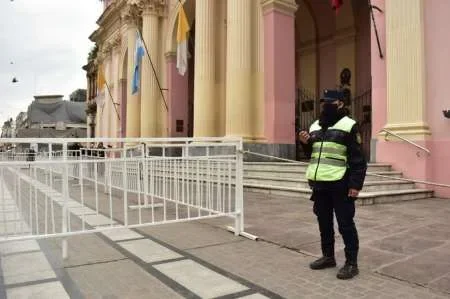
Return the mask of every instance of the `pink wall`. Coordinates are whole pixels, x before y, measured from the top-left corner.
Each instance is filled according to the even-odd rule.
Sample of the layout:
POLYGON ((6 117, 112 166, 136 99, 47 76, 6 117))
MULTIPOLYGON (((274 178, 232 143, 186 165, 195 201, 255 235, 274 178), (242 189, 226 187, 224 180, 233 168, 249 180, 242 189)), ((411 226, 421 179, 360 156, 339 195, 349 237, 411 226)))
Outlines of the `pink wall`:
MULTIPOLYGON (((450 102, 447 95, 448 91, 448 69, 450 69, 450 43, 447 38, 441 38, 447 35, 447 30, 450 26, 450 20, 447 15, 450 10, 450 1, 431 0, 425 2, 425 39, 426 73, 427 92, 426 97, 426 121, 430 127, 432 134, 427 141, 417 143, 432 151, 430 156, 403 142, 389 142, 381 141, 377 142, 376 161, 390 163, 398 170, 402 171, 405 176, 409 178, 423 180, 450 185, 450 177, 447 172, 450 165, 450 120, 444 118, 441 110, 450 109, 450 102)), ((386 122, 387 107, 386 90, 386 72, 385 61, 378 58, 375 54, 377 50, 376 40, 372 31, 372 57, 373 101, 372 105, 373 113, 373 134, 377 134, 386 122)), ((375 12, 376 20, 381 39, 384 52, 385 38, 385 29, 384 16, 375 12)), ((450 198, 450 189, 429 186, 425 188, 433 189, 437 197, 450 198)), ((373 4, 383 9, 385 0, 372 0, 373 4)))
MULTIPOLYGON (((450 176, 448 170, 450 163, 450 119, 444 118, 442 110, 450 109, 450 102, 448 94, 449 87, 449 77, 448 72, 450 68, 450 42, 448 38, 448 28, 450 28, 450 21, 448 12, 450 11, 450 1, 432 0, 427 0, 425 3, 425 50, 426 56, 427 94, 426 105, 427 121, 432 133, 432 138, 428 145, 431 152, 431 162, 428 169, 429 179, 433 181, 450 185, 450 176)), ((450 197, 450 188, 441 188, 436 190, 438 196, 450 197)))
POLYGON ((427 103, 426 107, 428 123, 432 131, 434 140, 450 140, 450 120, 443 117, 442 110, 446 109, 450 109, 450 96, 448 95, 449 87, 450 53, 450 40, 446 38, 450 24, 449 14, 450 10, 450 1, 432 0, 427 0, 425 7, 425 42, 427 81, 427 103))
MULTIPOLYGON (((376 138, 380 130, 385 126, 387 119, 387 91, 386 87, 387 83, 386 62, 386 57, 380 58, 378 54, 378 47, 375 33, 372 21, 371 23, 371 62, 372 84, 372 138, 376 138)), ((386 42, 385 19, 385 15, 374 10, 375 21, 378 31, 382 52, 385 56, 386 53, 386 42)), ((379 7, 383 12, 385 8, 385 0, 372 0, 372 4, 379 7)), ((379 156, 377 152, 377 161, 379 156)))
MULTIPOLYGON (((377 145, 377 162, 388 163, 393 166, 394 170, 401 171, 405 177, 418 180, 428 180, 427 172, 432 158, 423 151, 417 148, 416 148, 405 142, 396 142, 380 140, 377 145)), ((430 144, 423 142, 415 142, 419 145, 428 148, 430 144)))
POLYGON ((268 142, 279 144, 295 144, 295 50, 294 34, 295 36, 294 17, 274 10, 270 10, 264 12, 264 37, 265 49, 264 53, 265 63, 265 135, 268 142))
POLYGON ((168 119, 169 137, 187 137, 188 135, 188 72, 183 76, 180 75, 176 67, 176 59, 175 54, 167 58, 167 71, 168 93, 168 107, 169 105, 168 119), (183 131, 178 133, 176 125, 177 120, 183 120, 183 131))

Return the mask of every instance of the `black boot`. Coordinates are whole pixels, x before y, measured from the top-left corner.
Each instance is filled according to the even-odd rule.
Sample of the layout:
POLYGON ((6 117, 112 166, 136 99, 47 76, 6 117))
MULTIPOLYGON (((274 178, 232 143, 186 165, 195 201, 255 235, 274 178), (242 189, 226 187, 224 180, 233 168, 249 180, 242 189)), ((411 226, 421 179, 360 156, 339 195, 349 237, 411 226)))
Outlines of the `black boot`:
POLYGON ((350 263, 346 263, 338 272, 337 274, 337 278, 340 279, 345 280, 350 279, 359 274, 359 272, 358 267, 356 263, 354 264, 350 263))
POLYGON ((331 268, 336 266, 336 262, 334 257, 323 256, 310 264, 310 268, 314 270, 321 270, 327 268, 331 268))

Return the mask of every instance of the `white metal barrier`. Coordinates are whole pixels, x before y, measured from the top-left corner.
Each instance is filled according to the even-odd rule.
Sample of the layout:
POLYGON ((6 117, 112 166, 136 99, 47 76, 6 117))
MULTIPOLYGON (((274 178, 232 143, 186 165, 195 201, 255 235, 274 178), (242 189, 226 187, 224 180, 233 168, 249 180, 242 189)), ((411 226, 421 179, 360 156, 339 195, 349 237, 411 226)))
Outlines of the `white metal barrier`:
POLYGON ((63 237, 63 257, 67 258, 67 245, 65 237, 119 228, 135 228, 170 223, 226 216, 235 219, 234 231, 236 235, 243 233, 243 174, 242 141, 238 139, 210 138, 197 139, 179 138, 174 139, 9 139, 0 141, 11 144, 29 143, 44 144, 50 151, 37 153, 33 161, 27 161, 25 153, 17 153, 13 156, 0 153, 0 242, 19 240, 55 237, 63 237), (122 145, 126 145, 119 148, 69 151, 69 145, 75 142, 88 144, 101 142, 122 145), (52 151, 52 145, 62 145, 62 151, 52 151))

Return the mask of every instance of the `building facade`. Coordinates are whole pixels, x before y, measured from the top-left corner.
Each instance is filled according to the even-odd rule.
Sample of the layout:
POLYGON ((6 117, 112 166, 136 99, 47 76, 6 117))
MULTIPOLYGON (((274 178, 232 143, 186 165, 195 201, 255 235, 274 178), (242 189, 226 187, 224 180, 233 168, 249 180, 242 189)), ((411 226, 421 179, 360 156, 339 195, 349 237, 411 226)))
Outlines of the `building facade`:
MULTIPOLYGON (((97 90, 95 80, 88 80, 88 94, 96 94, 95 136, 120 137, 242 136, 251 150, 282 157, 301 158, 296 145, 296 130, 306 129, 319 112, 318 98, 324 88, 340 88, 345 91, 352 116, 357 120, 361 128, 365 151, 372 162, 390 163, 411 178, 450 184, 443 161, 449 161, 450 122, 441 111, 449 109, 450 103, 446 98, 445 72, 450 65, 449 44, 442 35, 450 26, 450 20, 446 16, 450 8, 450 2, 439 0, 372 0, 372 10, 365 1, 345 0, 337 12, 332 9, 328 0, 110 0, 104 1, 105 9, 98 21, 99 28, 89 37, 98 45, 98 53, 88 72, 96 75, 96 67, 101 64, 109 89, 97 90), (188 70, 183 77, 176 69, 176 50, 177 18, 180 4, 184 6, 191 28, 188 46, 190 55, 188 70), (134 72, 134 52, 138 30, 142 35, 151 59, 144 55, 141 76, 141 85, 138 93, 132 94, 131 82, 134 72)), ((438 196, 450 196, 449 188, 436 188, 438 196)))
POLYGON ((28 107, 26 115, 26 120, 22 123, 21 127, 17 127, 16 137, 21 138, 86 138, 86 121, 85 102, 65 101, 62 95, 41 95, 39 96, 34 96, 34 100, 28 107))

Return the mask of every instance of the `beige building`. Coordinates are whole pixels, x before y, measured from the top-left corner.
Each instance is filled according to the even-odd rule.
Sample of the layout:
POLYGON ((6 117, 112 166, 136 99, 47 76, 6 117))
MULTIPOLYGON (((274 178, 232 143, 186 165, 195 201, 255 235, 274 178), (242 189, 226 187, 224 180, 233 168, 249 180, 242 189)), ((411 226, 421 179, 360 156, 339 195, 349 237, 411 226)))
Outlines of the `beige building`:
MULTIPOLYGON (((283 157, 301 158, 296 140, 296 130, 307 129, 319 112, 318 98, 324 88, 341 88, 347 90, 349 107, 362 132, 363 149, 372 162, 389 163, 409 177, 443 183, 448 182, 448 172, 443 161, 449 161, 450 123, 448 116, 448 91, 449 42, 444 29, 449 27, 450 0, 371 0, 371 8, 367 0, 345 0, 337 12, 333 10, 330 0, 104 0, 105 9, 98 21, 99 28, 90 36, 100 49, 89 65, 90 89, 92 111, 96 111, 95 128, 96 136, 156 137, 201 136, 242 136, 250 149, 283 157), (180 5, 184 6, 190 26, 188 71, 182 77, 176 68, 177 18, 180 5), (138 28, 142 33, 157 75, 144 55, 140 91, 133 95, 131 91, 131 79, 134 73, 135 40, 138 28), (103 65, 110 92, 95 88, 96 66, 103 65)), ((436 189, 440 195, 449 197, 449 189, 436 189)))
MULTIPOLYGON (((265 135, 265 101, 263 93, 263 23, 263 10, 275 10, 287 15, 292 23, 297 6, 294 1, 227 0, 139 0, 105 1, 105 9, 98 21, 99 28, 89 38, 98 44, 99 49, 95 62, 91 67, 103 66, 108 87, 99 91, 95 100, 97 104, 95 136, 107 137, 125 136, 129 137, 194 136, 243 136, 248 143, 265 143, 271 141, 292 146, 295 142, 292 133, 289 142, 265 135), (179 75, 176 66, 176 39, 178 10, 182 2, 191 26, 189 42, 190 57, 188 70, 184 76, 179 75), (141 30, 144 42, 147 46, 156 75, 147 56, 143 57, 143 63, 140 92, 136 94, 131 94, 131 81, 134 71, 134 55, 137 30, 141 30)), ((289 100, 294 104, 295 90, 293 77, 291 87, 289 100)), ((294 114, 289 123, 294 130, 294 114)), ((90 80, 89 89, 95 88, 95 84, 90 80)), ((289 42, 294 44, 294 31, 289 42)), ((293 75, 295 70, 293 64, 290 68, 293 75)))

